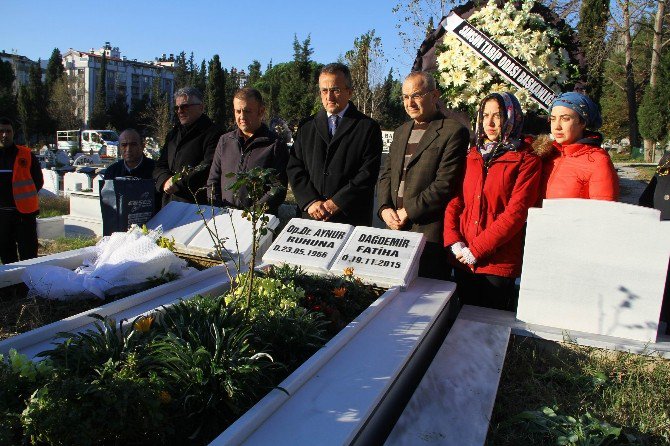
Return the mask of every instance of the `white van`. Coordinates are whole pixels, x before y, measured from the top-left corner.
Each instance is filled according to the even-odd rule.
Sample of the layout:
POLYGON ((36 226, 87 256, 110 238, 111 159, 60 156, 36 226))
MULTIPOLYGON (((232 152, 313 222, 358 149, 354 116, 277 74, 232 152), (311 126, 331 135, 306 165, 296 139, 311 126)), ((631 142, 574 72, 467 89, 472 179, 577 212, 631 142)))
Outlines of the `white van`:
POLYGON ((111 157, 116 158, 118 154, 118 144, 119 136, 115 131, 111 130, 71 130, 57 131, 57 147, 71 153, 73 149, 77 149, 86 154, 97 154, 103 157, 111 157))

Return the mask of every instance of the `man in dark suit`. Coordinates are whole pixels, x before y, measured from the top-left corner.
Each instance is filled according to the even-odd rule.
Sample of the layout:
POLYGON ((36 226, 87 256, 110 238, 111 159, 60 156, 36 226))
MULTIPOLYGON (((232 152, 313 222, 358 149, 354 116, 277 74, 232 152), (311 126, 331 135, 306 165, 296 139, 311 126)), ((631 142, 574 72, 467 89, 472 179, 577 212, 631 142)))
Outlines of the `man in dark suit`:
POLYGON ((105 180, 121 177, 135 177, 143 179, 151 179, 155 165, 155 161, 144 154, 144 142, 137 130, 130 128, 123 131, 119 137, 119 148, 121 152, 122 159, 107 167, 103 175, 105 180))
POLYGON ((411 120, 396 129, 386 162, 378 182, 378 214, 390 229, 420 232, 426 236, 427 242, 420 260, 419 276, 448 280, 451 272, 442 243, 444 212, 449 199, 455 195, 461 186, 463 168, 469 140, 469 131, 456 121, 444 117, 438 110, 439 95, 433 76, 424 72, 413 72, 405 79, 402 89, 402 97, 405 109, 411 120))
POLYGON ((218 140, 223 132, 204 113, 203 95, 198 89, 191 87, 185 87, 178 90, 175 94, 175 109, 179 122, 167 135, 165 144, 162 148, 153 173, 157 190, 163 193, 163 207, 172 200, 193 203, 197 200, 201 204, 207 203, 207 195, 204 187, 206 183, 218 140), (174 175, 181 172, 184 167, 191 167, 195 170, 175 181, 174 175), (195 191, 199 191, 194 198, 195 191))
POLYGON ((290 155, 287 170, 289 181, 297 202, 305 218, 355 225, 371 226, 374 198, 374 189, 379 171, 382 147, 381 131, 377 122, 359 112, 349 100, 352 95, 352 84, 350 71, 344 64, 334 63, 324 66, 319 77, 319 89, 324 109, 303 121, 299 126, 290 155))

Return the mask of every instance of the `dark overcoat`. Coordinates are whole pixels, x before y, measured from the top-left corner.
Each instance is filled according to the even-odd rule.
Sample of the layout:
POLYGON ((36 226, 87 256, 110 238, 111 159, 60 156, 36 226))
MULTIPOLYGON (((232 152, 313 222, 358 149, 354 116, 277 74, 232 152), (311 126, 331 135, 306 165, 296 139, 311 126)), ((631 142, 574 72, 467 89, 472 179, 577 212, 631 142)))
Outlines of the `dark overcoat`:
POLYGON ((329 221, 333 222, 367 226, 371 226, 374 201, 374 189, 377 181, 381 159, 382 145, 381 131, 378 123, 357 110, 351 101, 333 137, 329 136, 326 111, 322 110, 302 122, 297 132, 287 167, 288 178, 297 203, 303 212, 303 218, 310 218, 305 209, 312 201, 331 199, 342 210, 329 221))
POLYGON ((154 170, 153 177, 156 181, 156 189, 162 193, 164 183, 171 177, 181 171, 183 167, 192 167, 197 169, 174 184, 177 190, 173 195, 164 194, 163 201, 164 205, 172 199, 178 201, 194 203, 193 193, 203 188, 197 195, 197 201, 201 204, 206 204, 207 198, 205 187, 215 150, 220 137, 223 133, 221 129, 210 120, 204 113, 199 119, 189 126, 176 125, 167 135, 165 144, 162 148, 154 170))
MULTIPOLYGON (((429 242, 442 244, 444 212, 448 202, 460 190, 465 159, 469 142, 469 131, 455 120, 440 118, 430 122, 408 164, 404 187, 403 206, 407 212, 410 222, 406 229, 423 233, 429 242)), ((397 210, 397 194, 403 168, 405 149, 413 127, 414 121, 408 121, 396 130, 379 181, 377 194, 378 198, 378 215, 385 208, 390 207, 397 210)))

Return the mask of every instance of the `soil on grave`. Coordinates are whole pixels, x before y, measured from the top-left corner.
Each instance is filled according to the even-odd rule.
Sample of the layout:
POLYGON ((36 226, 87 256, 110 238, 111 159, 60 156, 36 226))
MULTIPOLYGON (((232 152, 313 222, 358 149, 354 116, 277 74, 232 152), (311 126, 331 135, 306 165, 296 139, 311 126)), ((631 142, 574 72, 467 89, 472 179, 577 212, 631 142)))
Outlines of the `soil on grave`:
MULTIPOLYGON (((2 309, 0 313, 0 341, 8 338, 92 309, 154 287, 166 282, 150 282, 129 292, 108 296, 105 300, 95 299, 89 299, 70 301, 49 300, 37 297, 29 297, 27 285, 21 284, 0 288, 0 305, 2 309)), ((208 259, 186 258, 188 265, 200 270, 213 266, 215 263, 208 259)))

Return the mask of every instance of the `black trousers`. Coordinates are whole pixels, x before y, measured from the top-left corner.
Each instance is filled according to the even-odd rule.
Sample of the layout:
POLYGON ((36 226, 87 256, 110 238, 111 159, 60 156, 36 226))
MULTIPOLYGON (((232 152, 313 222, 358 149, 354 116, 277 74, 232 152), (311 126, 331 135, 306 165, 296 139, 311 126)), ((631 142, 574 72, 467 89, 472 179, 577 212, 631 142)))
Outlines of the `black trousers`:
POLYGON ((9 211, 0 211, 0 259, 4 265, 15 262, 19 260, 25 260, 37 257, 38 247, 36 216, 35 214, 22 214, 15 210, 9 211))
POLYGON ((457 285, 457 293, 461 301, 465 305, 473 305, 509 311, 516 311, 518 300, 518 294, 515 284, 515 279, 493 275, 471 273, 460 268, 455 268, 455 278, 457 285))
POLYGON ((449 262, 446 250, 441 243, 426 242, 423 252, 420 258, 418 276, 428 278, 448 281, 452 280, 451 278, 452 268, 449 262))

